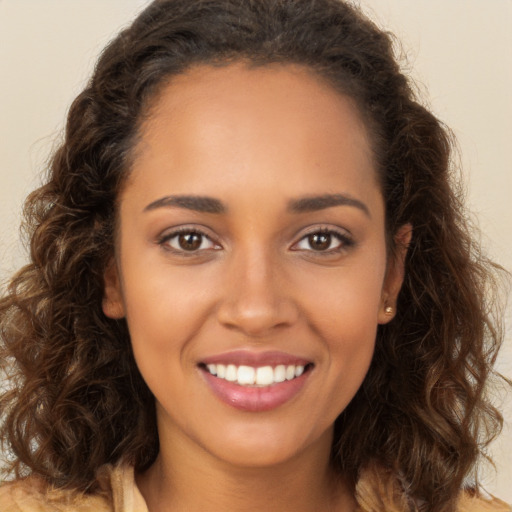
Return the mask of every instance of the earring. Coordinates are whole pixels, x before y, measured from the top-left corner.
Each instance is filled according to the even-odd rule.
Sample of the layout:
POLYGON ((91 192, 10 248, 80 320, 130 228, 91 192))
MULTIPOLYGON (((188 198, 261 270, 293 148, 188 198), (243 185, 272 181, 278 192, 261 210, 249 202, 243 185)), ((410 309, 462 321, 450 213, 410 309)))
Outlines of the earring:
POLYGON ((392 306, 388 306, 384 308, 386 309, 384 310, 386 315, 392 315, 394 311, 394 308, 392 306))

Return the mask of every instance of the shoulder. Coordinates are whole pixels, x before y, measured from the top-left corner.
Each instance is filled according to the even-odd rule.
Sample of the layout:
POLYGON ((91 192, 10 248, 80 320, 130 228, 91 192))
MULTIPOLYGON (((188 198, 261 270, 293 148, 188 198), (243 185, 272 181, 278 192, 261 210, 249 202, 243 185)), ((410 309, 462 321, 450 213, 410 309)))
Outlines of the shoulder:
MULTIPOLYGON (((427 503, 411 499, 406 491, 407 486, 404 481, 391 471, 374 464, 367 467, 362 473, 356 487, 356 497, 359 507, 357 512, 403 512, 411 510, 428 511, 427 503)), ((511 506, 496 498, 491 497, 485 498, 470 491, 462 491, 457 501, 456 512, 512 512, 511 506)))
POLYGON ((87 495, 70 491, 56 489, 48 485, 45 480, 37 476, 31 476, 10 482, 6 482, 0 485, 0 511, 17 512, 114 512, 111 488, 104 488, 107 470, 102 473, 99 493, 87 495))
POLYGON ((466 492, 461 494, 461 496, 458 502, 457 512, 512 512, 511 506, 496 498, 492 497, 488 498, 478 497, 466 492))

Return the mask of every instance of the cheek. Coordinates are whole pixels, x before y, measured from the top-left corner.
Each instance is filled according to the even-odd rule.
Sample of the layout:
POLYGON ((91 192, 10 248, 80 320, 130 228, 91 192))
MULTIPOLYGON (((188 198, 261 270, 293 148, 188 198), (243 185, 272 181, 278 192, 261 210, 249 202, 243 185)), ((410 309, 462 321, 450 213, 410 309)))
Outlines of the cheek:
POLYGON ((182 380, 183 366, 186 361, 192 370, 187 354, 188 340, 192 339, 197 330, 197 300, 194 308, 194 294, 189 291, 188 287, 178 288, 175 281, 171 283, 152 267, 156 277, 151 277, 151 272, 145 271, 145 279, 135 280, 126 283, 128 293, 125 299, 127 304, 126 315, 133 350, 136 363, 145 381, 158 400, 169 400, 173 403, 183 399, 183 404, 194 402, 182 380), (181 389, 181 395, 177 396, 173 390, 181 389))
POLYGON ((319 319, 318 328, 327 344, 331 359, 331 363, 339 374, 345 379, 362 380, 371 360, 373 354, 377 329, 377 319, 380 301, 380 293, 371 293, 351 292, 346 287, 330 297, 324 311, 319 319))
POLYGON ((358 390, 367 372, 373 356, 375 344, 381 300, 382 287, 385 271, 385 265, 381 259, 358 269, 352 268, 331 274, 316 275, 316 279, 309 280, 308 302, 304 304, 304 309, 309 311, 309 325, 319 335, 329 355, 329 371, 325 378, 330 381, 326 389, 332 390, 328 402, 336 403, 337 415, 345 408, 358 390))
POLYGON ((123 285, 126 316, 135 355, 140 366, 167 367, 178 364, 189 344, 211 313, 212 295, 218 287, 218 274, 210 272, 208 276, 198 270, 185 267, 173 267, 161 261, 142 264, 135 259, 126 258, 123 262, 123 285))
POLYGON ((178 287, 176 282, 171 283, 167 286, 165 281, 160 280, 156 283, 152 282, 150 278, 144 282, 128 284, 129 292, 125 297, 126 305, 126 316, 132 340, 135 344, 142 338, 152 345, 165 347, 169 345, 169 340, 180 339, 180 332, 190 330, 197 314, 198 297, 189 290, 178 287))
POLYGON ((361 262, 338 269, 326 269, 322 272, 310 273, 304 272, 298 285, 300 287, 304 309, 309 312, 319 329, 334 336, 339 336, 342 340, 345 336, 359 338, 358 333, 363 339, 366 332, 375 332, 377 324, 381 303, 383 282, 385 273, 385 257, 377 259, 368 259, 367 263, 361 262))
POLYGON ((326 404, 331 404, 327 412, 333 413, 335 418, 348 406, 362 384, 370 366, 374 353, 377 329, 376 314, 369 314, 353 304, 350 308, 341 303, 330 319, 321 326, 322 336, 329 352, 329 368, 328 383, 325 387, 329 392, 327 397, 326 404))

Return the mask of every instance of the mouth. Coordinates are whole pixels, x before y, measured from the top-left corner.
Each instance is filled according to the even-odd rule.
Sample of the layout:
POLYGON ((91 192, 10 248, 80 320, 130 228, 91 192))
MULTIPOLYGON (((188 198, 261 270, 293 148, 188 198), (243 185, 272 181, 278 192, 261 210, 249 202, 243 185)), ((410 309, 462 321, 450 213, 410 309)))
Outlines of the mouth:
POLYGON ((238 386, 262 388, 289 381, 299 378, 306 372, 312 370, 313 363, 299 364, 280 364, 275 366, 269 365, 255 367, 246 365, 201 363, 200 368, 216 378, 237 384, 238 386))
POLYGON ((276 409, 299 395, 309 378, 315 365, 311 361, 276 352, 263 354, 250 354, 242 351, 213 357, 199 363, 198 368, 212 392, 220 401, 238 410, 249 412, 261 412, 276 409))

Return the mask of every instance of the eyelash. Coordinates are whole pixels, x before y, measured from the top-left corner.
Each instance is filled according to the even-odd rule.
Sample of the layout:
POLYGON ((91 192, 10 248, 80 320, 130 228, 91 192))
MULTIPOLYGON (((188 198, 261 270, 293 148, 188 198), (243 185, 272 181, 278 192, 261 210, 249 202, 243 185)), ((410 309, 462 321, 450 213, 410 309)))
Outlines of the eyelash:
MULTIPOLYGON (((166 234, 157 239, 157 244, 166 250, 180 255, 185 257, 196 256, 203 251, 218 250, 222 247, 214 241, 211 237, 202 231, 196 228, 183 227, 166 234), (173 247, 169 244, 173 239, 177 239, 181 235, 195 235, 201 238, 199 247, 189 250, 177 247, 173 247), (205 248, 201 248, 201 247, 207 239, 214 247, 205 248)), ((305 250, 319 256, 327 256, 341 253, 354 246, 355 243, 351 236, 336 230, 325 228, 317 228, 305 234, 296 242, 292 245, 291 250, 298 251, 305 250), (305 241, 308 243, 308 238, 314 236, 323 235, 329 237, 329 247, 325 250, 316 250, 310 246, 309 249, 296 248, 305 241), (331 248, 333 238, 338 240, 338 246, 331 248)))
POLYGON ((311 247, 306 250, 320 256, 326 256, 335 255, 347 250, 355 245, 353 238, 348 233, 326 228, 317 228, 302 236, 300 240, 293 245, 291 250, 300 250, 302 249, 292 249, 297 246, 301 243, 305 241, 308 243, 308 238, 314 236, 323 235, 329 237, 329 247, 327 250, 316 250, 311 247), (335 248, 330 248, 333 241, 333 238, 338 240, 338 244, 335 248))
POLYGON ((196 256, 199 251, 210 250, 217 250, 221 247, 211 239, 212 238, 205 233, 198 229, 184 227, 175 230, 160 237, 157 241, 158 245, 159 245, 166 250, 186 257, 191 256, 196 256), (170 243, 173 239, 178 239, 181 235, 196 235, 201 238, 200 245, 203 245, 204 241, 208 240, 214 247, 206 249, 200 247, 193 250, 189 250, 182 248, 176 248, 171 246, 170 243))

